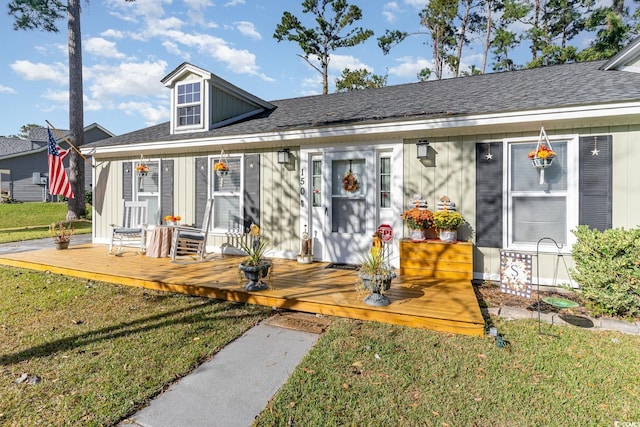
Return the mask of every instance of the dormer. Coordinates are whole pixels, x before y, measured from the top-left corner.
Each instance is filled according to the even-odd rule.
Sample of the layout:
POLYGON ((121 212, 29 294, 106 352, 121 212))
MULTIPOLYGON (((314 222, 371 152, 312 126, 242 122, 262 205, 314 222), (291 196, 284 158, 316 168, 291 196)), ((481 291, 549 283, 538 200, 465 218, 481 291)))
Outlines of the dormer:
POLYGON ((198 132, 207 131, 236 122, 275 108, 275 106, 245 91, 207 71, 185 62, 160 81, 171 90, 171 113, 170 124, 171 134, 198 132))
POLYGON ((607 61, 600 69, 609 70, 613 69, 621 71, 640 73, 640 37, 638 37, 633 40, 623 49, 617 54, 607 61))

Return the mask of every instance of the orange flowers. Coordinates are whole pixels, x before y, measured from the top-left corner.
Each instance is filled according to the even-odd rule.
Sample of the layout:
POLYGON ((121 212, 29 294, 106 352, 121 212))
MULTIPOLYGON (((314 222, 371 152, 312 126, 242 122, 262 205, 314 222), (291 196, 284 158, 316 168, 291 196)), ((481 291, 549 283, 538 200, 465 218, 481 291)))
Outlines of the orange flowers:
POLYGON ((215 171, 228 171, 229 169, 228 165, 223 161, 217 161, 219 162, 215 163, 214 168, 215 171))
POLYGON ((173 216, 175 215, 168 215, 164 217, 165 222, 177 222, 181 220, 181 218, 179 215, 173 216))
POLYGON ((405 211, 401 214, 401 218, 406 222, 407 226, 411 229, 428 229, 433 227, 434 222, 433 213, 429 210, 425 208, 415 207, 405 211))
POLYGON ((552 149, 548 148, 545 144, 542 144, 537 147, 537 150, 533 150, 528 153, 528 158, 531 159, 537 158, 542 159, 546 159, 553 158, 557 155, 556 154, 552 149))

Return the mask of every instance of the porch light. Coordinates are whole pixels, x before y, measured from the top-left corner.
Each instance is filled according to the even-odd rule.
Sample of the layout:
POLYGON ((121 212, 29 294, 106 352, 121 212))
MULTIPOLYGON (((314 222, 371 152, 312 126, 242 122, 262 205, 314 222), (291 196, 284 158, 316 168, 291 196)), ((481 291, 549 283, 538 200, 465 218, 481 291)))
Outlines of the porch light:
POLYGON ((417 153, 417 158, 420 159, 426 159, 428 158, 428 154, 429 142, 425 139, 421 139, 416 143, 417 153))
POLYGON ((290 150, 289 148, 285 148, 277 152, 277 163, 280 164, 289 164, 290 162, 290 150))

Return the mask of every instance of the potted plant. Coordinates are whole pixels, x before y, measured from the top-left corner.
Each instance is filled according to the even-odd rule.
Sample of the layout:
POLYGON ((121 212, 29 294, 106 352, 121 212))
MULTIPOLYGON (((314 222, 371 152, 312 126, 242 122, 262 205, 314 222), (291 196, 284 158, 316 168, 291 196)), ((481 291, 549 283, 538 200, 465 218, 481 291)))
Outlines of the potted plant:
POLYGON ((401 214, 401 217, 410 230, 410 241, 424 241, 427 237, 427 230, 433 227, 433 213, 426 207, 426 203, 417 203, 415 206, 405 211, 401 214))
POLYGON ((437 211, 433 213, 434 223, 435 228, 438 230, 441 242, 457 242, 457 231, 465 222, 463 217, 459 212, 445 209, 441 211, 437 211))
POLYGON ((391 302, 384 292, 390 288, 392 279, 397 277, 393 269, 384 258, 383 251, 376 247, 372 247, 371 250, 362 257, 358 273, 358 281, 356 285, 357 291, 365 290, 370 293, 364 300, 365 304, 373 306, 386 306, 391 302))
POLYGON ((67 249, 75 230, 69 223, 66 227, 62 222, 53 222, 49 227, 50 233, 53 238, 56 249, 67 249))
POLYGON ((239 265, 239 269, 249 281, 243 288, 248 291, 255 291, 267 289, 268 286, 262 279, 268 276, 272 266, 272 262, 264 258, 269 242, 268 240, 264 239, 260 236, 260 228, 255 224, 251 224, 249 233, 252 238, 251 245, 241 241, 240 246, 244 252, 248 255, 239 265))
POLYGON ((173 226, 177 225, 180 220, 181 220, 181 216, 177 215, 166 215, 164 218, 165 221, 167 225, 173 226))
POLYGON ((547 147, 547 144, 542 143, 537 146, 535 150, 530 151, 528 154, 528 158, 532 161, 532 165, 537 168, 545 168, 551 165, 553 160, 556 156, 556 154, 551 147, 547 147))
POLYGON ((228 175, 229 169, 227 163, 221 160, 214 164, 214 170, 219 177, 223 177, 227 175, 228 175))
POLYGON ((139 163, 135 168, 135 170, 137 174, 139 177, 146 177, 149 171, 149 167, 145 164, 143 163, 139 163))

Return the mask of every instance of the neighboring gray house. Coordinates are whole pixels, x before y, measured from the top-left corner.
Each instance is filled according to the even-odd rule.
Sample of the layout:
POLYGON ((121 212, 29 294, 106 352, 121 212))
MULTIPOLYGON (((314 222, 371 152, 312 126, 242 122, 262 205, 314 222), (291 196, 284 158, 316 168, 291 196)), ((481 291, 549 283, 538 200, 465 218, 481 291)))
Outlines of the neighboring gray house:
MULTIPOLYGON (((469 225, 458 232, 460 239, 474 243, 474 276, 478 279, 499 279, 501 250, 535 253, 540 237, 551 237, 562 245, 561 254, 570 255, 575 236, 570 232, 581 223, 601 229, 640 226, 640 98, 640 37, 612 60, 562 65, 267 102, 192 64, 183 63, 162 80, 171 93, 171 121, 87 145, 81 150, 94 156, 94 243, 109 243, 110 225, 120 220, 120 199, 149 200, 153 224, 166 215, 180 215, 186 224, 201 224, 206 198, 214 198, 214 217, 209 245, 213 252, 224 247, 225 232, 239 223, 256 222, 271 240, 272 255, 295 259, 305 228, 313 238, 313 258, 320 261, 356 263, 371 244, 371 234, 383 223, 393 227, 393 264, 398 265, 398 240, 409 234, 399 215, 420 195, 432 210, 444 194, 454 201, 469 225), (536 148, 543 126, 558 157, 544 172, 534 167, 527 154, 536 148), (358 177, 359 187, 347 188, 342 179, 349 170, 358 177), (223 160, 231 169, 223 178, 215 170, 215 165, 223 160), (417 157, 421 140, 429 142, 427 157, 417 157), (143 162, 151 171, 138 177, 134 168, 143 162)), ((545 241, 540 247, 540 283, 551 284, 559 250, 545 241)))
MULTIPOLYGON (((58 197, 49 195, 46 186, 46 178, 48 174, 47 129, 42 127, 30 129, 28 139, 0 137, 0 189, 3 194, 19 201, 50 201, 58 197)), ((114 134, 95 123, 85 127, 85 143, 90 143, 114 136, 114 134)), ((89 156, 85 167, 85 190, 90 191, 93 175, 89 156)), ((69 148, 68 144, 55 132, 53 132, 59 145, 64 149, 69 148)), ((61 131, 64 135, 68 137, 68 131, 61 131)))

